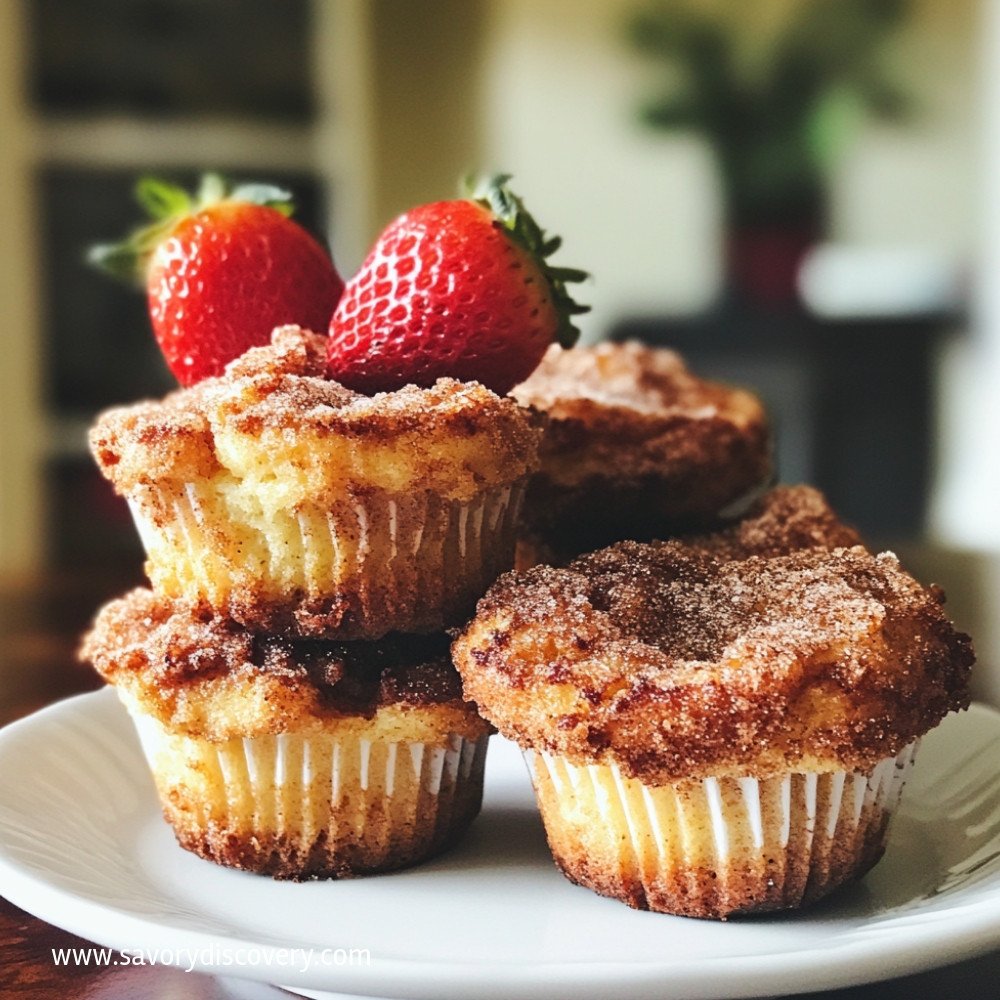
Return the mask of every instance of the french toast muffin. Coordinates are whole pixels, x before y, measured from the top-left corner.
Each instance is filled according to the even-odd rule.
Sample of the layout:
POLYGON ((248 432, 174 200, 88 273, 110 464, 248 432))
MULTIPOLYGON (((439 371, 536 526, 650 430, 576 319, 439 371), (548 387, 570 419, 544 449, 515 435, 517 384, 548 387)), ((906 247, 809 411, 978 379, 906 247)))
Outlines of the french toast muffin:
POLYGON ((518 569, 543 561, 563 565, 576 555, 623 539, 649 540, 709 526, 739 512, 772 476, 769 426, 761 402, 753 393, 695 377, 676 352, 629 342, 566 349, 551 346, 535 373, 511 392, 515 399, 544 413, 548 419, 541 447, 541 469, 532 477, 523 514, 522 536, 518 550, 518 569))
POLYGON ((206 611, 138 589, 102 608, 81 652, 116 690, 134 720, 167 819, 182 847, 216 863, 285 879, 333 878, 376 873, 414 864, 444 849, 462 833, 479 811, 489 727, 463 698, 459 678, 448 659, 448 636, 391 636, 376 642, 339 643, 255 635, 206 611))
POLYGON ((163 398, 105 412, 90 434, 91 447, 103 473, 129 502, 147 552, 147 572, 157 593, 203 605, 254 631, 339 639, 377 638, 389 632, 433 632, 460 622, 489 584, 513 563, 517 519, 526 480, 537 464, 537 420, 510 399, 499 397, 479 384, 440 379, 429 389, 412 386, 368 397, 325 379, 327 339, 295 327, 277 329, 269 346, 252 349, 228 366, 225 373, 163 398))
POLYGON ((770 556, 787 554, 795 550, 817 547, 830 549, 864 544, 857 530, 841 521, 821 491, 809 485, 777 485, 757 498, 739 519, 715 531, 685 535, 678 539, 687 546, 723 559, 742 559, 751 555, 770 556))
POLYGON ((866 873, 884 852, 889 822, 921 737, 949 712, 968 706, 968 674, 974 658, 968 637, 955 631, 941 609, 942 595, 908 577, 892 554, 814 545, 742 558, 734 533, 719 546, 625 542, 579 559, 566 568, 539 567, 501 577, 479 604, 478 614, 452 649, 466 692, 488 720, 525 750, 547 836, 557 864, 571 880, 636 908, 713 919, 801 906, 866 873))

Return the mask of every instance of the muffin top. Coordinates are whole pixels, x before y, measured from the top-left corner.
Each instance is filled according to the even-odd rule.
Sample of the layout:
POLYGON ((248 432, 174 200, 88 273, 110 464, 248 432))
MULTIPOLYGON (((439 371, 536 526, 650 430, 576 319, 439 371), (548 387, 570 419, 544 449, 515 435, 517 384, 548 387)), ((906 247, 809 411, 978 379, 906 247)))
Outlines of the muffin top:
POLYGON ((410 387, 366 397, 326 378, 326 338, 292 326, 275 329, 270 346, 252 349, 228 366, 224 375, 169 394, 165 399, 110 410, 101 415, 89 438, 100 468, 120 493, 127 495, 146 485, 190 482, 223 474, 281 484, 289 506, 309 497, 319 500, 355 488, 375 487, 397 492, 426 489, 465 502, 485 488, 514 481, 535 468, 540 434, 536 420, 510 399, 499 397, 479 384, 440 378, 431 388, 410 387))
MULTIPOLYGON (((668 543, 623 543, 579 559, 566 569, 542 567, 502 577, 480 603, 477 616, 452 648, 467 693, 502 733, 526 747, 566 756, 577 763, 617 763, 626 774, 653 785, 716 775, 764 777, 790 770, 867 770, 937 724, 947 712, 968 706, 967 680, 973 657, 968 637, 955 631, 942 612, 940 591, 924 588, 904 572, 891 552, 875 556, 862 547, 828 549, 817 547, 747 558, 721 558, 702 546, 668 543)), ((740 546, 732 539, 719 549, 736 556, 740 546)))
POLYGON ((771 476, 770 434, 763 406, 753 393, 694 377, 676 353, 631 342, 570 349, 550 348, 537 371, 511 393, 519 402, 543 412, 548 418, 540 451, 541 468, 532 481, 527 507, 527 530, 544 540, 564 558, 626 537, 644 540, 711 523, 766 482, 771 476))
POLYGON ((819 547, 828 549, 861 545, 863 540, 855 529, 843 523, 830 506, 822 492, 808 485, 785 486, 772 488, 754 502, 741 519, 715 532, 687 536, 682 540, 689 546, 714 555, 721 559, 741 559, 751 555, 768 556, 780 555, 804 548, 819 547))
POLYGON ((108 682, 126 691, 145 713, 153 716, 172 731, 215 741, 307 729, 326 724, 370 720, 387 711, 396 714, 428 708, 452 724, 435 735, 450 731, 476 736, 489 730, 472 705, 464 702, 460 679, 450 661, 448 637, 444 634, 415 636, 392 635, 373 642, 335 642, 316 640, 293 640, 251 633, 230 620, 186 604, 162 599, 146 588, 139 588, 101 608, 80 652, 108 682))
MULTIPOLYGON (((519 402, 545 412, 549 419, 542 450, 545 475, 569 484, 593 474, 604 476, 662 474, 674 463, 709 464, 718 456, 718 438, 724 429, 757 442, 763 451, 767 436, 765 412, 758 398, 747 391, 700 379, 690 373, 678 353, 631 342, 564 349, 553 345, 536 371, 511 393, 519 402), (578 456, 562 461, 568 451, 582 451, 589 460, 581 467, 578 456)), ((755 483, 764 478, 768 457, 763 453, 755 483)))

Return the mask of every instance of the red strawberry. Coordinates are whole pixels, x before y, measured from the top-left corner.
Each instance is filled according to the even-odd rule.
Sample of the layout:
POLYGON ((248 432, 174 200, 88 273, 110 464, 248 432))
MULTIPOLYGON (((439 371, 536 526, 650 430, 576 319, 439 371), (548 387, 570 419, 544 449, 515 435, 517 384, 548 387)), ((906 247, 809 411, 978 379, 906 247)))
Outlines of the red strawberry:
POLYGON ((584 271, 551 267, 546 259, 561 245, 559 237, 547 238, 515 195, 505 187, 508 176, 489 179, 470 199, 440 202, 417 207, 399 217, 382 233, 357 275, 349 281, 330 325, 329 376, 356 390, 367 392, 392 390, 410 382, 426 387, 442 376, 478 381, 502 395, 529 375, 554 339, 569 347, 579 334, 570 317, 588 310, 572 301, 565 284, 585 279, 584 271))
POLYGON ((159 180, 143 179, 137 187, 137 196, 155 221, 120 245, 93 247, 89 259, 114 275, 145 284, 154 333, 170 369, 183 385, 190 385, 206 377, 221 374, 226 364, 252 347, 268 343, 274 326, 292 323, 320 331, 326 326, 344 287, 326 251, 304 229, 286 217, 292 212, 288 193, 267 185, 242 185, 229 193, 218 175, 207 175, 195 200, 183 190, 159 180))

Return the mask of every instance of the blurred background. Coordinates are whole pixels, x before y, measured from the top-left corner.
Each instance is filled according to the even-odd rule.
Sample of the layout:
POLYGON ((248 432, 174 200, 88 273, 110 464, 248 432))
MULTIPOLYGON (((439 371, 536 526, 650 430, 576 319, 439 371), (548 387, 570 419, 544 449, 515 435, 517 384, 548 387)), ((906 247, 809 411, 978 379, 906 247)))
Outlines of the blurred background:
MULTIPOLYGON (((0 168, 6 212, 0 243, 0 299, 4 304, 0 390, 0 689, 9 702, 57 694, 42 665, 69 656, 73 636, 101 598, 142 575, 140 551, 126 512, 97 473, 84 447, 86 428, 99 408, 167 390, 172 383, 153 343, 142 298, 91 273, 80 261, 87 245, 119 236, 140 219, 130 194, 136 176, 150 170, 189 183, 205 168, 288 184, 298 197, 299 219, 330 243, 342 274, 350 275, 383 224, 412 204, 453 196, 457 178, 471 168, 507 170, 545 227, 564 236, 563 264, 589 269, 587 339, 635 337, 680 349, 699 374, 752 385, 763 395, 774 417, 781 479, 814 482, 876 544, 896 547, 919 575, 946 584, 958 622, 975 631, 982 660, 1000 663, 1000 294, 993 289, 1000 251, 1000 0, 437 0, 432 4, 387 0, 5 0, 0 5, 0 168)), ((998 697, 1000 675, 981 669, 980 694, 998 697)))

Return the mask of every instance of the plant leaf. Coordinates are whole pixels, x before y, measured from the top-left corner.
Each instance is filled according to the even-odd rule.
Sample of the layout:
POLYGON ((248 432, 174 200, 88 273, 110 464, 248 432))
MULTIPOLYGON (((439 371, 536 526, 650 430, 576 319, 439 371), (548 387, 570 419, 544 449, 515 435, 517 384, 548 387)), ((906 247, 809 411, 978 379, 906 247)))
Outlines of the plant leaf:
POLYGON ((130 284, 136 282, 137 255, 135 247, 127 242, 119 244, 101 244, 93 246, 86 252, 86 259, 87 263, 120 281, 130 284))
POLYGON ((196 198, 198 206, 202 207, 219 202, 225 198, 228 187, 227 183, 220 173, 212 172, 207 172, 202 176, 196 198))
POLYGON ((155 221, 181 215, 191 209, 191 198, 187 191, 177 185, 156 177, 146 176, 138 181, 135 188, 135 198, 155 221))
POLYGON ((229 200, 251 203, 272 208, 287 216, 291 215, 294 209, 291 192, 284 188, 274 185, 259 183, 249 183, 238 185, 229 195, 229 200))

